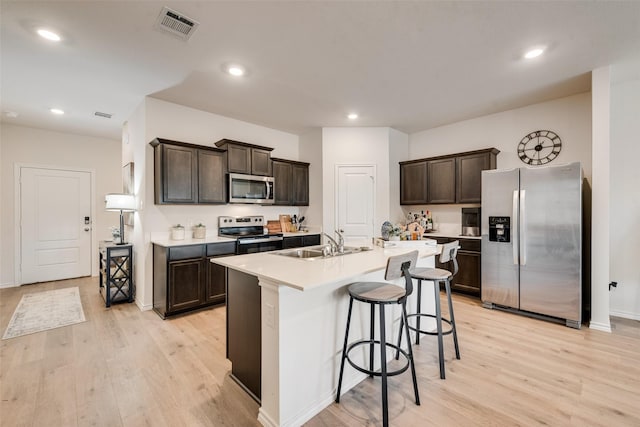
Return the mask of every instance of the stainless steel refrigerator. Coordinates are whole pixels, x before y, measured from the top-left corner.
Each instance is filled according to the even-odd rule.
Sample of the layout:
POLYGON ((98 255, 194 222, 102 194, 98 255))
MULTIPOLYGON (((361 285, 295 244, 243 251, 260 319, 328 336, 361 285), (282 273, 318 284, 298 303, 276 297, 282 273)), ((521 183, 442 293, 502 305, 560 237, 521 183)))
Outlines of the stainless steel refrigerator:
POLYGON ((482 171, 481 269, 481 296, 484 307, 517 310, 523 314, 548 316, 564 321, 568 327, 580 328, 582 312, 582 171, 580 162, 556 166, 482 171))

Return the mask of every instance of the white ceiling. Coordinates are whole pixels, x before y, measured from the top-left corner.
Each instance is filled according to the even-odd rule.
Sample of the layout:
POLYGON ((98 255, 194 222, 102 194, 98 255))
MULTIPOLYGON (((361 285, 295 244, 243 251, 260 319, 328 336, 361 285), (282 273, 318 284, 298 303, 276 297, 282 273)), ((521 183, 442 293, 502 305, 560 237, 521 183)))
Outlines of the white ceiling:
POLYGON ((521 2, 370 2, 300 1, 296 2, 136 1, 0 1, 1 28, 1 102, 3 122, 119 139, 122 125, 146 95, 296 134, 321 126, 390 126, 407 133, 590 90, 590 71, 598 67, 640 57, 640 1, 618 2, 521 2), (152 28, 163 6, 167 6, 201 23, 190 41, 184 42, 152 28), (243 63, 250 73, 239 80, 221 72, 221 66, 229 62, 243 63), (37 37, 33 30, 40 26, 57 30, 64 40, 56 44, 37 37), (546 54, 529 62, 520 58, 525 49, 539 44, 548 46, 546 54), (65 116, 52 116, 47 109, 55 106, 66 110, 65 116), (113 119, 94 117, 94 111, 113 113, 113 119), (345 115, 353 110, 361 115, 357 121, 349 121, 345 115), (16 118, 6 117, 7 110, 20 114, 16 118))

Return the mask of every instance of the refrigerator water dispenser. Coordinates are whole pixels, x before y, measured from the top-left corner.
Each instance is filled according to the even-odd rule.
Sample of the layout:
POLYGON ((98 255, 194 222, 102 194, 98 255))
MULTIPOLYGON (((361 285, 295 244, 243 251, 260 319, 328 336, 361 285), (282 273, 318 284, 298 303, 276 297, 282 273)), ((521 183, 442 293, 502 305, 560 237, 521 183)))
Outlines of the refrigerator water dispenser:
POLYGON ((510 217, 506 216, 505 217, 497 216, 489 216, 489 241, 494 242, 503 242, 507 243, 510 242, 510 217))

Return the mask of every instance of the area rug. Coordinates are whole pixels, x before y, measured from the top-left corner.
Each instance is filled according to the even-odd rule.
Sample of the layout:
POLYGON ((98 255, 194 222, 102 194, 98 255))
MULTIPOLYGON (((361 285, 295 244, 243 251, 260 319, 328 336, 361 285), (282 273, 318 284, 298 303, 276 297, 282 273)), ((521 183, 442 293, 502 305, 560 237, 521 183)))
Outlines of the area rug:
POLYGON ((2 339, 7 339, 66 326, 86 321, 80 298, 78 286, 56 290, 33 293, 23 295, 11 319, 2 339))

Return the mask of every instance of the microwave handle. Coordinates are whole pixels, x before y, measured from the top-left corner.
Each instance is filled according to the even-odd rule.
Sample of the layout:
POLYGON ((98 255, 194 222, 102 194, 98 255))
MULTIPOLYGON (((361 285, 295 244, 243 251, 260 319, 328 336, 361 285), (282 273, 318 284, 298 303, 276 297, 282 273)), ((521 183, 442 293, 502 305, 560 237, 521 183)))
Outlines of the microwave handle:
POLYGON ((266 182, 267 188, 267 192, 266 199, 269 200, 273 198, 272 196, 273 190, 273 182, 266 182))

